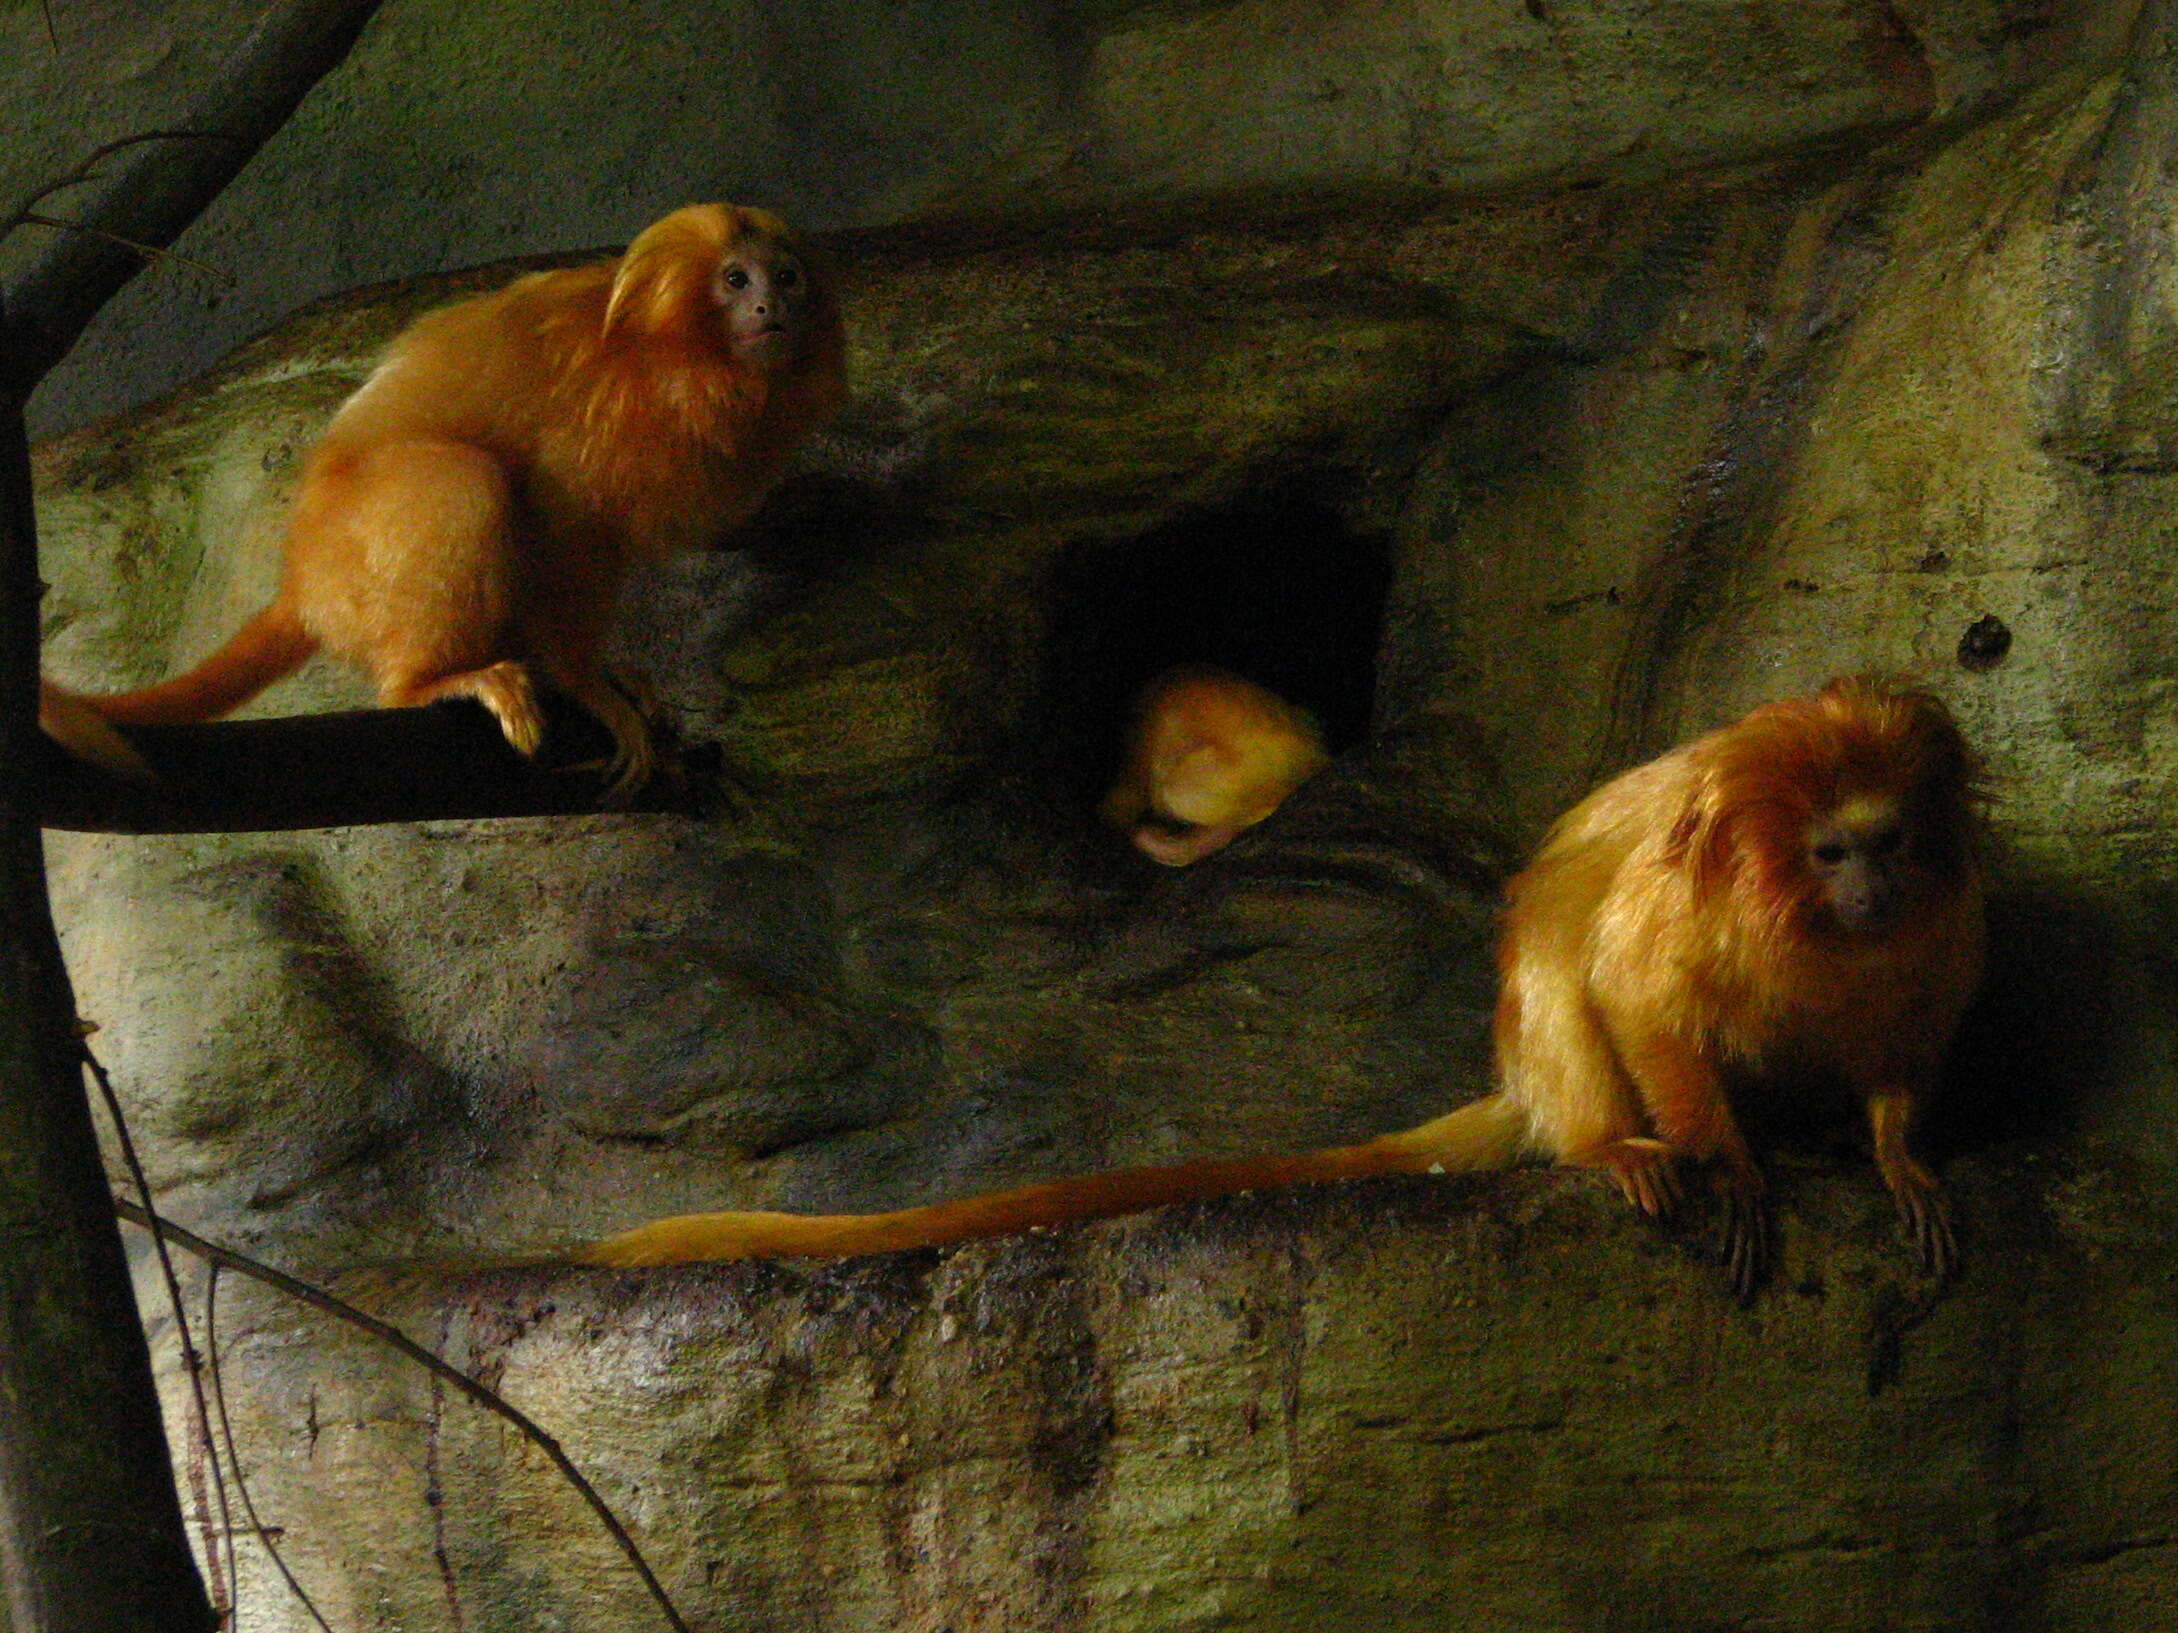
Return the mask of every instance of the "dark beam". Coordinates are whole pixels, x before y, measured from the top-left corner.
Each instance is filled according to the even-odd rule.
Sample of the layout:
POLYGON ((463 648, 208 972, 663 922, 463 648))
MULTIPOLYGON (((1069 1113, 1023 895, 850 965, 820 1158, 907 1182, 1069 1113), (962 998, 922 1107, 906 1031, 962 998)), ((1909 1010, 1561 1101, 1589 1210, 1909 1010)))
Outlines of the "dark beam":
MULTIPOLYGON (((286 718, 128 729, 124 734, 158 775, 149 783, 127 781, 72 757, 47 738, 38 774, 40 822, 47 828, 133 834, 270 831, 401 822, 588 813, 604 809, 605 781, 597 767, 612 746, 604 727, 567 699, 548 698, 546 744, 534 763, 514 751, 483 707, 464 699, 418 708, 368 710, 286 718)), ((624 810, 696 812, 717 779, 694 773, 685 756, 663 746, 660 771, 624 810)))

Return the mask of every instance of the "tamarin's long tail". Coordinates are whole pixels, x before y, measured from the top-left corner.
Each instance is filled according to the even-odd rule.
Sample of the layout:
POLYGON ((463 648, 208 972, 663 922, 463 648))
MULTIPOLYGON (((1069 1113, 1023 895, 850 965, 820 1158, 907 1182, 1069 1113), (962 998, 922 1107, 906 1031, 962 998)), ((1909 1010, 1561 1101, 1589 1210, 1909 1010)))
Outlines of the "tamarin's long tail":
POLYGON ((156 780, 150 767, 113 725, 81 698, 41 679, 39 722, 44 733, 78 757, 126 779, 143 782, 156 780))
POLYGON ((186 673, 152 686, 120 694, 68 695, 115 725, 166 725, 210 720, 225 714, 297 668, 317 650, 318 640, 306 632, 284 601, 276 601, 250 619, 228 642, 186 673))
POLYGON ((1216 1160, 1075 1177, 915 1208, 875 1214, 809 1215, 757 1211, 697 1213, 657 1220, 579 1250, 570 1257, 581 1264, 632 1267, 744 1258, 850 1256, 1002 1235, 1040 1226, 1116 1216, 1180 1202, 1263 1188, 1392 1173, 1491 1169, 1510 1165, 1525 1147, 1526 1119, 1502 1094, 1493 1094, 1419 1127, 1356 1144, 1296 1155, 1216 1160))

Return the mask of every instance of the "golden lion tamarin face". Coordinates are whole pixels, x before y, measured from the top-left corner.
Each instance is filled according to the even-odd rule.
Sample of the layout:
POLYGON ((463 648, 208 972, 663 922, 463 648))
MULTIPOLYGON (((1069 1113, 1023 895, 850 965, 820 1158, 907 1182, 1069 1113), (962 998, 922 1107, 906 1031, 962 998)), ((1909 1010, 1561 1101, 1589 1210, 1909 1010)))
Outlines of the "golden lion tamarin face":
POLYGON ((1910 842, 1910 815, 1896 796, 1867 794, 1848 798, 1810 826, 1805 860, 1810 876, 1818 884, 1828 919, 1843 931, 1875 935, 1887 930, 1916 899, 1920 863, 1910 842))
POLYGON ((736 358, 761 367, 776 367, 791 360, 806 323, 812 285, 810 272, 792 246, 764 234, 741 237, 723 252, 713 272, 712 291, 725 337, 736 358))

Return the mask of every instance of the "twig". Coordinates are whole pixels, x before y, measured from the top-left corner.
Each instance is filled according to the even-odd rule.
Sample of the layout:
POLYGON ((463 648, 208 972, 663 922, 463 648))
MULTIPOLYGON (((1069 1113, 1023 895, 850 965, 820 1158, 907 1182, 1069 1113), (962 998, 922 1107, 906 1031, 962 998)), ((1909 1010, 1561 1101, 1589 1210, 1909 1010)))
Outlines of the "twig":
MULTIPOLYGON (((220 1420, 222 1442, 226 1453, 226 1472, 240 1486, 241 1472, 227 1418, 227 1407, 218 1368, 215 1305, 219 1266, 206 1266, 203 1361, 220 1420)), ((211 1445, 212 1427, 209 1414, 202 1411, 203 1432, 219 1489, 226 1535, 227 1601, 224 1617, 227 1630, 239 1629, 242 1617, 238 1542, 234 1522, 226 1502, 226 1484, 220 1473, 220 1449, 211 1445)), ((245 1514, 256 1524, 246 1490, 242 1492, 245 1514)), ((260 1528, 258 1541, 270 1547, 260 1528)))
MULTIPOLYGON (((324 1615, 293 1572, 256 1509, 236 1445, 219 1356, 216 1323, 216 1298, 222 1266, 216 1261, 209 1266, 204 1316, 206 1352, 214 1400, 218 1410, 221 1435, 237 1491, 254 1534, 293 1595, 303 1606, 322 1633, 333 1633, 324 1615)), ((230 1565, 236 1553, 230 1544, 230 1565)))
MULTIPOLYGON (((193 1342, 179 1281, 163 1238, 154 1236, 154 1246, 176 1328, 195 1410, 194 1433, 208 1460, 232 1576, 233 1523, 218 1450, 212 1439, 210 1413, 202 1372, 202 1359, 193 1342)), ((79 1040, 78 1051, 95 1079, 126 1166, 147 1214, 153 1210, 152 1192, 117 1095, 106 1070, 85 1041, 79 1040)), ((205 1541, 209 1585, 217 1586, 220 1566, 218 1540, 208 1535, 205 1541)), ((232 1617, 232 1597, 225 1607, 214 1601, 214 1609, 232 1617)), ((200 1488, 197 1495, 200 1506, 204 1497, 200 1488)))
POLYGON ((148 261, 170 261, 202 273, 217 283, 231 287, 235 281, 231 274, 224 273, 207 263, 173 250, 152 246, 100 228, 27 210, 16 219, 15 225, 33 225, 61 231, 83 233, 105 240, 139 255, 148 261))
POLYGON ((114 1209, 121 1218, 160 1235, 185 1250, 269 1285, 320 1311, 376 1337, 514 1427, 541 1450, 592 1511, 628 1559, 675 1633, 691 1633, 629 1533, 548 1432, 504 1399, 384 1321, 370 1315, 324 1291, 235 1250, 211 1242, 121 1196, 113 1198, 114 1209))
POLYGON ((133 134, 102 144, 67 173, 38 187, 25 197, 0 225, 0 237, 29 220, 36 207, 54 194, 73 186, 83 185, 98 179, 97 166, 106 159, 132 146, 158 141, 213 140, 237 141, 242 139, 223 132, 171 131, 160 130, 133 134))

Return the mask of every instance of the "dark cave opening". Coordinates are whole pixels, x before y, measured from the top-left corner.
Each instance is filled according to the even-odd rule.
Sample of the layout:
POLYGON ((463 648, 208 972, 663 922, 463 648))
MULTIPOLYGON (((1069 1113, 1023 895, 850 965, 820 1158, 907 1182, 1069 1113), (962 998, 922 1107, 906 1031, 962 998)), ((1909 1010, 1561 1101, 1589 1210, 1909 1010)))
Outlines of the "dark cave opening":
POLYGON ((1184 511, 1131 539, 1083 541, 1062 552, 1051 572, 1041 682, 1027 720, 1026 743, 1054 793, 1083 809, 1093 805, 1118 771, 1137 698, 1152 679, 1179 665, 1207 665, 1237 673, 1312 714, 1334 756, 1360 742, 1371 729, 1378 655, 1392 566, 1389 535, 1356 529, 1333 503, 1334 483, 1321 474, 1285 477, 1228 505, 1184 511))

